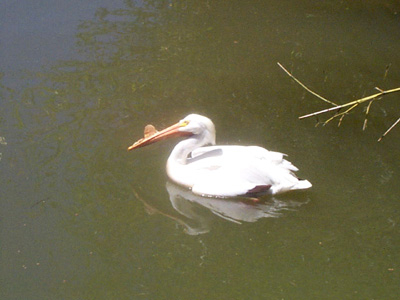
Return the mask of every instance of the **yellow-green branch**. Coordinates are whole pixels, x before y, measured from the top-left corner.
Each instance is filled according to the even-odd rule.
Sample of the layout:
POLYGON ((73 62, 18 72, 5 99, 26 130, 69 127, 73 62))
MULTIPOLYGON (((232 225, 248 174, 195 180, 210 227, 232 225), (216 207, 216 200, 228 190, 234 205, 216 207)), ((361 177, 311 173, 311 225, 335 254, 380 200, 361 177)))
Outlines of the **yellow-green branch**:
MULTIPOLYGON (((388 90, 383 90, 379 88, 375 88, 380 92, 375 94, 365 97, 340 105, 338 105, 332 101, 327 99, 313 91, 306 86, 278 62, 278 66, 289 76, 297 83, 307 91, 318 98, 332 105, 333 107, 325 109, 305 115, 299 117, 299 119, 303 119, 319 115, 325 113, 333 111, 338 111, 343 108, 349 107, 347 110, 341 113, 337 113, 325 121, 324 125, 336 118, 340 117, 338 126, 340 125, 343 118, 346 115, 353 109, 359 105, 367 101, 370 101, 367 107, 365 121, 364 119, 363 130, 365 130, 367 123, 367 118, 371 105, 373 101, 380 97, 391 93, 400 92, 400 87, 388 90)), ((393 123, 390 127, 378 140, 379 142, 384 137, 400 122, 400 118, 393 123)), ((386 69, 385 76, 386 76, 387 70, 386 69)))

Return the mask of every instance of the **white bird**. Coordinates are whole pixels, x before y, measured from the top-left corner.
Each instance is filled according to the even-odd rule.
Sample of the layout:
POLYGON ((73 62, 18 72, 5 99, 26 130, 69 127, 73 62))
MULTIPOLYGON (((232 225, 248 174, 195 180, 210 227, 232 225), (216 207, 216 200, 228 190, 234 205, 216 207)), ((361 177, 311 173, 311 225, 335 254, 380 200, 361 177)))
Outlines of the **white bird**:
POLYGON ((260 194, 276 194, 292 190, 308 189, 313 185, 307 180, 300 180, 293 173, 299 170, 291 163, 283 158, 287 155, 278 152, 270 151, 257 146, 238 146, 234 145, 220 146, 214 146, 216 137, 214 124, 209 118, 196 114, 190 114, 179 122, 159 132, 154 129, 143 138, 132 145, 127 149, 130 150, 148 145, 168 137, 177 136, 187 137, 176 145, 170 155, 167 162, 167 173, 170 179, 178 184, 191 189, 193 193, 204 196, 226 197, 241 196, 254 196, 260 194))

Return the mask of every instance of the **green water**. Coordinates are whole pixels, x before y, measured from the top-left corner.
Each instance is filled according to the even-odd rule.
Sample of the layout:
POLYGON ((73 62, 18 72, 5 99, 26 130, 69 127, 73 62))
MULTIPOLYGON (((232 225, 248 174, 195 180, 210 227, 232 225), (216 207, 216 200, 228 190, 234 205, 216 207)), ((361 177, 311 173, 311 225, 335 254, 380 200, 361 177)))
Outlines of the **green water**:
POLYGON ((376 93, 375 87, 390 89, 400 86, 400 5, 395 1, 128 1, 64 2, 43 0, 32 3, 25 1, 1 4, 0 97, 0 250, 0 299, 397 299, 400 291, 400 226, 399 145, 400 128, 396 128, 379 144, 376 139, 399 117, 398 104, 399 94, 392 94, 372 103, 366 130, 362 131, 366 106, 360 107, 344 117, 338 129, 336 120, 325 126, 314 126, 325 117, 298 120, 299 116, 330 107, 291 80, 276 64, 281 63, 306 85, 330 100, 342 103, 376 93), (265 199, 261 204, 237 201, 198 198, 168 182, 165 172, 165 162, 176 141, 167 141, 128 153, 125 148, 142 136, 144 125, 151 123, 161 129, 194 112, 203 114, 215 121, 218 144, 258 145, 288 154, 291 161, 300 169, 299 176, 313 182, 312 190, 265 199))

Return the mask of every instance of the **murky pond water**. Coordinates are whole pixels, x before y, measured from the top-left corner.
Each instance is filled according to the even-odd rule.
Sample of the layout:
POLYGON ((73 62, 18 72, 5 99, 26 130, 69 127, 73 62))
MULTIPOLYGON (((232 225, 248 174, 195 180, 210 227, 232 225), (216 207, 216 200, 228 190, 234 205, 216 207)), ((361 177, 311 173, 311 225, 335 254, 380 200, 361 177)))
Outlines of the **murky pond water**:
POLYGON ((189 1, 94 1, 89 4, 42 0, 32 4, 20 2, 1 4, 0 93, 2 103, 0 113, 1 299, 397 299, 400 291, 400 201, 399 128, 395 128, 378 144, 377 139, 399 116, 398 105, 399 93, 388 95, 371 103, 366 131, 362 131, 367 106, 363 105, 345 115, 338 129, 338 118, 324 126, 314 126, 325 117, 302 120, 298 117, 330 106, 306 91, 279 68, 278 61, 311 89, 336 103, 343 103, 376 93, 375 86, 385 90, 400 86, 400 6, 397 1, 189 1), (206 115, 215 122, 218 144, 258 145, 288 154, 291 161, 300 168, 299 175, 313 182, 312 190, 265 198, 260 204, 245 199, 227 200, 197 197, 167 180, 165 162, 176 141, 167 141, 128 153, 125 148, 142 136, 144 125, 151 123, 162 129, 192 112, 206 115))

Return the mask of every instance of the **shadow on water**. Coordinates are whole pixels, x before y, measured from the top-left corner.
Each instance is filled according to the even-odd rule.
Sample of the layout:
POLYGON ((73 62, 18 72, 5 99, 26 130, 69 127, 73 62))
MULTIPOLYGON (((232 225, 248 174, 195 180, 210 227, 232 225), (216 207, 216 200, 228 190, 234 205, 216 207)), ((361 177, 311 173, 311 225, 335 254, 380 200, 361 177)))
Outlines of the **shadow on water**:
POLYGON ((204 197, 194 194, 189 190, 167 181, 166 186, 170 202, 176 213, 173 214, 164 208, 164 203, 165 199, 155 200, 146 200, 134 191, 136 198, 143 202, 146 210, 150 215, 157 213, 165 216, 173 220, 177 223, 183 226, 185 232, 190 235, 204 234, 210 231, 215 218, 221 218, 227 221, 239 224, 242 222, 255 222, 262 218, 277 218, 282 216, 284 211, 297 209, 308 201, 298 202, 300 197, 296 197, 296 201, 290 200, 290 196, 265 196, 261 198, 248 198, 244 197, 228 198, 222 198, 204 197))

